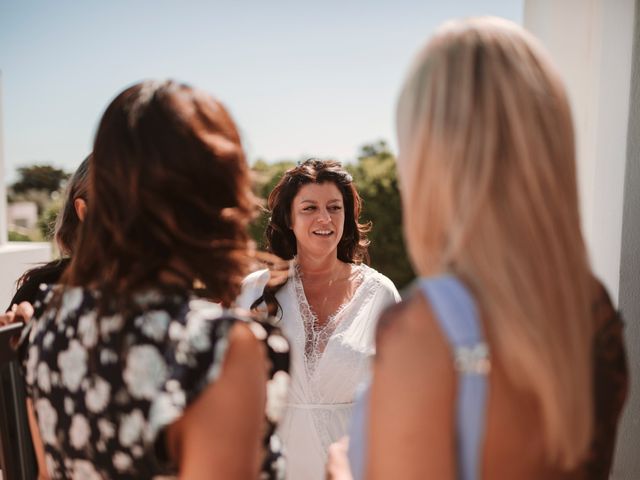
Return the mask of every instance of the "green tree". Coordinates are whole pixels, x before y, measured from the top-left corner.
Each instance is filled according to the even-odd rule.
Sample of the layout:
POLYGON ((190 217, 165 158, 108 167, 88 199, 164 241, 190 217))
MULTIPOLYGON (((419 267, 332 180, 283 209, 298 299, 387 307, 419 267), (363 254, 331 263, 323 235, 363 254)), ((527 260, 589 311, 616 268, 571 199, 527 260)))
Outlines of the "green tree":
POLYGON ((60 169, 55 168, 49 165, 32 165, 18 168, 19 180, 11 185, 8 192, 8 199, 9 203, 24 201, 33 202, 37 205, 38 213, 38 219, 37 228, 30 231, 18 232, 23 236, 27 235, 33 241, 49 240, 52 235, 54 223, 61 206, 63 193, 66 182, 70 174, 60 169))
POLYGON ((69 178, 70 174, 61 169, 58 169, 49 165, 30 165, 32 166, 21 167, 17 169, 20 176, 19 180, 10 187, 14 193, 24 193, 32 190, 45 191, 50 194, 60 189, 65 181, 69 178))
POLYGON ((406 252, 402 227, 402 210, 396 170, 396 160, 385 141, 380 141, 362 146, 356 164, 346 166, 352 174, 357 188, 363 200, 363 207, 360 221, 372 221, 372 229, 369 236, 371 243, 369 250, 371 266, 387 276, 400 288, 406 286, 415 276, 406 252))
POLYGON ((59 195, 56 200, 50 202, 39 217, 37 225, 43 239, 49 241, 53 239, 55 228, 55 224, 62 207, 62 201, 59 195))
POLYGON ((251 236, 256 242, 259 249, 266 249, 264 233, 269 219, 266 202, 269 194, 273 189, 285 172, 297 164, 293 161, 282 161, 270 164, 263 160, 257 160, 252 167, 254 178, 254 192, 259 198, 263 200, 263 209, 254 221, 249 225, 249 232, 251 236))

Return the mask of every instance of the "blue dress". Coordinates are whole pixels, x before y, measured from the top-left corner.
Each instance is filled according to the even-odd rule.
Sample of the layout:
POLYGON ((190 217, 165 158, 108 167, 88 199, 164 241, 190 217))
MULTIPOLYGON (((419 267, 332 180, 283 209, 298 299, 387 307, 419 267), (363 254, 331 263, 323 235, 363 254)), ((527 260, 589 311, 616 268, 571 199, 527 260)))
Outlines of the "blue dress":
MULTIPOLYGON (((436 318, 454 353, 455 368, 458 373, 458 395, 456 409, 456 437, 458 476, 459 480, 476 480, 480 475, 481 449, 484 431, 485 411, 488 384, 486 376, 489 371, 489 352, 482 333, 477 310, 474 300, 463 283, 453 276, 442 276, 417 280, 420 290, 430 303, 436 318)), ((366 422, 369 399, 369 388, 365 387, 360 394, 354 410, 350 432, 349 459, 354 480, 362 480, 364 473, 367 432, 366 422)))

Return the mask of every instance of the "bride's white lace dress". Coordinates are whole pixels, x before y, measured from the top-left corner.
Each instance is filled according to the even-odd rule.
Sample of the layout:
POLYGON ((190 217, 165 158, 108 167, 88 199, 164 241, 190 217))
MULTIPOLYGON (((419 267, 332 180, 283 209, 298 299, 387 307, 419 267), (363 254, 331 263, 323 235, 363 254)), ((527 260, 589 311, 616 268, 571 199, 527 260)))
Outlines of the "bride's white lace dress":
MULTIPOLYGON (((357 387, 369 374, 370 360, 375 351, 374 336, 377 319, 383 308, 401 299, 392 281, 367 265, 359 265, 354 267, 357 287, 351 299, 330 316, 325 326, 318 328, 315 315, 307 302, 298 269, 276 295, 282 309, 281 327, 291 343, 291 382, 288 406, 279 430, 286 451, 288 480, 324 480, 324 469, 329 445, 346 434, 357 387)), ((261 295, 269 273, 263 270, 249 275, 243 283, 243 290, 237 304, 247 309, 261 295)))

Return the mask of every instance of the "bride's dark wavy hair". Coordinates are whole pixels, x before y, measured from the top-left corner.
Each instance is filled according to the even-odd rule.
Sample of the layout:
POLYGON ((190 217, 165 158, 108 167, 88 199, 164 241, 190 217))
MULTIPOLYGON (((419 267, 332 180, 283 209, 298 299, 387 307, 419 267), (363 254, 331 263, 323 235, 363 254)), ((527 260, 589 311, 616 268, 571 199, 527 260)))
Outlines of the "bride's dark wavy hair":
MULTIPOLYGON (((286 171, 268 197, 268 208, 271 216, 265 232, 268 251, 286 260, 292 259, 297 253, 296 239, 291 226, 291 209, 293 200, 302 186, 313 183, 320 184, 329 182, 335 184, 342 195, 345 212, 344 231, 337 248, 338 259, 347 263, 356 263, 367 262, 369 241, 366 236, 371 228, 371 223, 360 223, 359 219, 362 206, 362 201, 353 182, 352 176, 344 169, 340 162, 332 160, 322 160, 312 158, 286 171)), ((274 295, 284 284, 278 286, 265 288, 263 295, 252 304, 254 309, 264 301, 270 314, 275 316, 280 307, 274 295)))
POLYGON ((224 107, 209 95, 184 84, 168 81, 163 82, 145 81, 128 88, 118 95, 107 108, 98 127, 89 172, 89 198, 86 219, 82 226, 73 259, 64 281, 72 285, 92 285, 121 299, 129 299, 132 293, 141 288, 158 285, 159 274, 177 270, 184 275, 189 288, 196 279, 202 284, 201 295, 229 305, 237 295, 248 265, 247 247, 249 238, 245 227, 256 211, 256 200, 251 192, 249 172, 236 126, 224 107))

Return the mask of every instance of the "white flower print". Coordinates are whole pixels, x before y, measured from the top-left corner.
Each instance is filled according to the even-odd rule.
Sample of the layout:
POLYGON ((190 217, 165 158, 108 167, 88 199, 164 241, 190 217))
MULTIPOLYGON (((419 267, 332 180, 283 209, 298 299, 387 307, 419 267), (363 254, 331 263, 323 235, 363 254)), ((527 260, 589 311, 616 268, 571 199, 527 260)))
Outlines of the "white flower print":
POLYGON ((39 355, 37 346, 34 345, 29 348, 28 352, 28 356, 25 367, 26 369, 26 376, 25 380, 29 385, 33 385, 36 375, 36 369, 38 362, 39 355))
POLYGON ((103 366, 104 365, 111 363, 116 363, 118 360, 118 355, 112 350, 106 349, 104 349, 100 351, 100 362, 103 366))
POLYGON ((170 320, 170 316, 166 311, 160 310, 156 310, 145 313, 142 317, 141 331, 148 337, 157 341, 161 341, 165 336, 170 320))
POLYGON ((99 376, 95 376, 93 383, 93 387, 87 390, 85 396, 85 401, 87 409, 91 412, 96 413, 102 412, 109 403, 111 387, 109 383, 99 376))
POLYGON ((136 398, 152 399, 157 393, 159 388, 165 381, 167 374, 167 368, 164 360, 156 348, 150 345, 133 346, 128 352, 125 371, 123 373, 123 378, 131 395, 136 398))
POLYGON ((270 446, 271 450, 273 453, 277 453, 281 452, 282 448, 282 443, 278 435, 272 435, 270 438, 270 446))
POLYGON ((69 431, 69 440, 72 447, 78 450, 84 449, 89 439, 91 431, 88 421, 83 415, 75 414, 72 418, 71 425, 69 431))
POLYGON ((131 448, 131 452, 134 458, 141 458, 144 454, 144 450, 140 445, 136 445, 131 448))
POLYGON ((181 324, 177 322, 174 322, 170 324, 169 329, 169 338, 174 341, 177 341, 181 339, 183 335, 184 329, 184 328, 181 324))
POLYGON ((207 333, 206 324, 207 320, 203 317, 190 317, 191 313, 187 315, 188 320, 185 331, 186 335, 185 340, 189 343, 184 346, 197 352, 204 351, 210 349, 211 345, 210 337, 207 333))
POLYGON ((50 331, 45 334, 43 341, 43 348, 46 350, 52 349, 51 348, 55 339, 55 334, 50 331))
POLYGON ((69 416, 73 415, 75 408, 75 407, 74 403, 72 399, 68 397, 64 397, 64 407, 65 413, 69 416))
POLYGON ((37 382, 39 389, 46 393, 49 393, 51 389, 51 376, 49 368, 46 363, 39 363, 37 369, 37 382))
POLYGON ((117 451, 113 456, 113 463, 117 470, 121 472, 125 472, 131 468, 133 462, 130 456, 123 452, 117 451))
POLYGON ((96 311, 91 311, 83 316, 82 315, 78 322, 78 333, 84 346, 87 348, 91 348, 96 345, 98 338, 98 329, 96 319, 96 311))
POLYGON ((118 438, 120 443, 123 447, 129 447, 138 442, 141 441, 143 430, 145 426, 145 418, 140 410, 136 409, 128 415, 123 416, 120 421, 118 438))
POLYGON ((35 408, 37 416, 38 424, 43 442, 48 444, 55 445, 57 442, 55 431, 58 419, 56 411, 53 408, 50 402, 45 398, 39 398, 35 403, 35 408))
POLYGON ((250 329, 258 340, 264 340, 267 336, 267 332, 263 326, 256 322, 250 322, 248 325, 250 329))
POLYGON ((274 422, 279 421, 285 406, 290 378, 286 372, 282 371, 278 371, 267 383, 267 397, 266 414, 269 419, 274 422))
POLYGON ((92 463, 88 461, 84 460, 73 460, 73 478, 76 478, 86 480, 102 480, 101 476, 95 469, 92 463))
POLYGON ((172 394, 165 393, 161 393, 153 401, 149 411, 149 416, 147 429, 145 433, 145 441, 152 441, 159 429, 171 423, 182 414, 182 409, 177 407, 172 400, 172 394))
POLYGON ((161 302, 163 298, 162 294, 156 290, 148 290, 146 291, 137 293, 134 297, 137 303, 143 306, 161 302))
POLYGON ((286 339, 279 335, 274 334, 270 336, 267 340, 268 345, 277 353, 284 353, 289 351, 289 345, 286 339))
POLYGON ((189 301, 189 312, 187 315, 187 320, 190 320, 195 317, 198 317, 202 319, 212 319, 220 317, 223 312, 223 308, 219 304, 209 301, 201 299, 193 299, 189 301))
POLYGON ((102 336, 106 339, 109 337, 112 332, 116 332, 121 330, 124 324, 124 318, 120 315, 117 314, 110 317, 102 317, 100 320, 100 331, 102 336))
POLYGON ((179 381, 175 379, 169 379, 165 384, 165 390, 168 392, 172 393, 180 391, 182 388, 179 381))
POLYGON ((82 288, 77 287, 65 289, 62 299, 61 306, 59 313, 59 318, 64 319, 68 316, 70 312, 76 311, 80 306, 82 302, 83 296, 82 288))
POLYGON ((49 454, 45 454, 45 461, 47 472, 49 476, 49 478, 59 478, 58 471, 58 465, 54 458, 50 455, 49 454))
POLYGON ((69 390, 73 392, 77 391, 79 386, 87 371, 87 352, 77 340, 71 340, 69 344, 69 348, 58 355, 58 366, 62 375, 62 380, 64 384, 69 390))
POLYGON ((189 302, 190 310, 186 317, 187 323, 186 322, 187 337, 189 342, 196 351, 203 351, 211 347, 210 339, 209 335, 202 334, 206 331, 205 322, 218 318, 222 315, 223 309, 219 304, 204 300, 198 299, 194 299, 189 302))
POLYGON ((105 419, 99 419, 97 423, 100 434, 102 439, 107 440, 114 437, 115 433, 115 425, 109 421, 105 419))

